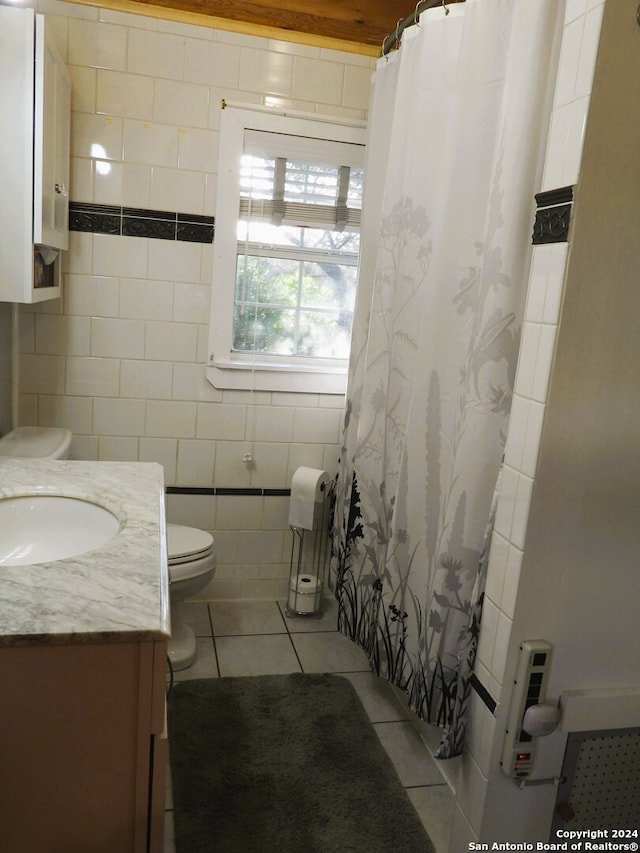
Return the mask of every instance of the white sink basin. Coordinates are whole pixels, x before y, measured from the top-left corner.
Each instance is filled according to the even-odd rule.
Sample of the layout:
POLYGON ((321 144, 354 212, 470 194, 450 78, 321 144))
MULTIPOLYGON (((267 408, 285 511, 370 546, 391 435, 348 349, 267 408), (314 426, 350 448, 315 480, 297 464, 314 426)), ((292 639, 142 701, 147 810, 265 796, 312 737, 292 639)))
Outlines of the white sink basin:
POLYGON ((106 508, 82 499, 63 496, 37 494, 0 499, 0 566, 11 566, 28 565, 59 560, 88 552, 109 541, 119 531, 120 523, 116 516, 106 508))

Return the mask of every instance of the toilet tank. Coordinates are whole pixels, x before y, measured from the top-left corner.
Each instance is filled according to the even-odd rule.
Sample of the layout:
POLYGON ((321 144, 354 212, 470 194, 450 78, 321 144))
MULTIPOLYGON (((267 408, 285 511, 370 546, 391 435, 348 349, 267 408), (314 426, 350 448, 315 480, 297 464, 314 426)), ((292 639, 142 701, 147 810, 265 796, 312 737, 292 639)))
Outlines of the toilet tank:
POLYGON ((68 458, 72 435, 70 431, 64 428, 52 427, 40 427, 26 426, 17 428, 8 433, 0 439, 0 457, 64 459, 68 458))

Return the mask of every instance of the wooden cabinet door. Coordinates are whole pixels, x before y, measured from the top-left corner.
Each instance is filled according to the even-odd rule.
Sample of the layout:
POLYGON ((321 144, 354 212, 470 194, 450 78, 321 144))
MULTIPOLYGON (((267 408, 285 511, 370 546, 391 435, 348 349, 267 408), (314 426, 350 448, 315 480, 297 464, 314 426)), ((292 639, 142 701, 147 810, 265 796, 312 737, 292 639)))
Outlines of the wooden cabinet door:
POLYGON ((117 643, 10 647, 0 648, 0 849, 32 853, 55 850, 100 853, 148 853, 148 822, 151 776, 151 748, 154 713, 149 662, 152 643, 117 643))

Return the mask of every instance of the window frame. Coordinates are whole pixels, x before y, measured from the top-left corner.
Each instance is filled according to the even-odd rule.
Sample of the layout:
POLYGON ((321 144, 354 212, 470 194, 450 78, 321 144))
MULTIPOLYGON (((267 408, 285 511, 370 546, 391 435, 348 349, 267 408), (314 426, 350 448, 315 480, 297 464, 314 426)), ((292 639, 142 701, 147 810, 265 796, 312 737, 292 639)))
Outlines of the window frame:
POLYGON ((237 247, 237 228, 240 200, 240 170, 245 131, 254 130, 309 138, 309 151, 313 152, 314 140, 362 145, 364 163, 366 135, 366 122, 343 122, 338 119, 299 113, 281 112, 268 108, 254 108, 225 105, 221 113, 212 281, 207 379, 217 389, 257 390, 308 393, 346 393, 347 360, 329 360, 232 352, 232 346, 237 247))

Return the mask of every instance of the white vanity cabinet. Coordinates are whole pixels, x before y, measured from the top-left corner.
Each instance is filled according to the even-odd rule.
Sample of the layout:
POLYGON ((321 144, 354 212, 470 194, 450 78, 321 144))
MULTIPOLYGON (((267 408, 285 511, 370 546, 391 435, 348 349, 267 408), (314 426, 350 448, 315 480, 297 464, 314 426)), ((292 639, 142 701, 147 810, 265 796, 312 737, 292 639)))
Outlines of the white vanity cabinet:
POLYGON ((32 303, 60 296, 61 265, 59 252, 68 248, 68 212, 69 194, 71 89, 69 76, 45 17, 29 9, 0 5, 0 123, 3 129, 0 135, 0 301, 32 303))
POLYGON ((165 700, 166 640, 34 644, 0 647, 0 849, 12 853, 162 853, 163 841, 165 784, 164 771, 167 755, 165 700))

